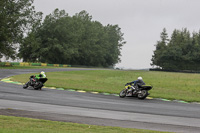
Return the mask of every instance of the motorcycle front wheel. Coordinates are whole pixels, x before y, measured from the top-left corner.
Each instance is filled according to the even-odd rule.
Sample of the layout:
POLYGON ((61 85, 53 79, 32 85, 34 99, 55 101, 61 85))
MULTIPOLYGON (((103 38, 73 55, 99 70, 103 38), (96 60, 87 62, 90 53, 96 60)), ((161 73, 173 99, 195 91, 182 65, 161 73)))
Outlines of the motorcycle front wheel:
POLYGON ((138 99, 145 99, 148 95, 148 91, 146 90, 141 90, 141 91, 138 95, 138 99))
POLYGON ((28 85, 24 84, 23 87, 23 89, 25 89, 29 86, 28 85))
POLYGON ((41 90, 41 89, 43 85, 43 83, 42 82, 38 82, 33 88, 36 90, 41 90))
POLYGON ((126 96, 127 90, 125 89, 121 91, 119 95, 121 97, 119 98, 124 98, 126 96))

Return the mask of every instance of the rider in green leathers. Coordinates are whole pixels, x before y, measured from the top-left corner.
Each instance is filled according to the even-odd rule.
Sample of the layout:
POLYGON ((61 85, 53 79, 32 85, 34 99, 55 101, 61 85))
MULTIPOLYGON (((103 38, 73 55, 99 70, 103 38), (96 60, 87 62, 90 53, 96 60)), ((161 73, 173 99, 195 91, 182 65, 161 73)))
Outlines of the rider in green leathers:
POLYGON ((35 79, 38 80, 41 78, 46 78, 45 72, 43 71, 41 71, 41 73, 37 75, 35 75, 35 79))
POLYGON ((44 83, 48 80, 46 74, 45 76, 45 72, 43 71, 41 71, 41 73, 37 75, 34 75, 30 76, 30 81, 29 81, 24 85, 23 86, 24 89, 29 88, 27 87, 31 86, 35 89, 37 90, 41 90, 41 89, 44 85, 44 83))

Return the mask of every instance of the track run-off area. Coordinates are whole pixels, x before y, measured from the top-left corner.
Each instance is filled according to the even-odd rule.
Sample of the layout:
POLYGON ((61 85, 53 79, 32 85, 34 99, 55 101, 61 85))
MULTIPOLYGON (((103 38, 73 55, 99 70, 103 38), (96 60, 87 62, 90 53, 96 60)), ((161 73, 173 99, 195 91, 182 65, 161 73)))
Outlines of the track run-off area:
MULTIPOLYGON (((114 95, 108 95, 98 94, 86 92, 60 90, 54 89, 44 88, 40 91, 41 90, 33 90, 31 87, 27 89, 23 89, 21 84, 14 84, 0 81, 0 115, 12 115, 50 120, 80 123, 95 125, 111 126, 131 128, 146 129, 162 131, 179 132, 186 132, 199 133, 200 129, 200 104, 188 103, 183 103, 172 101, 166 101, 155 99, 150 99, 140 100, 136 98, 128 97, 124 98, 120 98, 114 95)), ((96 69, 72 68, 58 68, 53 69, 0 69, 0 80, 11 76, 16 75, 27 73, 38 73, 43 70, 46 72, 61 71, 71 71, 92 70, 96 69)))

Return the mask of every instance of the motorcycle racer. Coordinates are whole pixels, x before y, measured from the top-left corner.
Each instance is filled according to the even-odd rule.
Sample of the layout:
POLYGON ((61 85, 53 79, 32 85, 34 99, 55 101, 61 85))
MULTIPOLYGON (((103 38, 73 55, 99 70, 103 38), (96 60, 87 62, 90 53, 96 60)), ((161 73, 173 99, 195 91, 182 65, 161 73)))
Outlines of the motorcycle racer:
MULTIPOLYGON (((137 80, 127 83, 128 84, 132 85, 132 83, 134 87, 132 88, 135 90, 137 90, 139 88, 138 85, 143 86, 141 85, 145 85, 145 83, 142 78, 143 77, 138 77, 137 80)), ((129 90, 128 93, 132 92, 134 90, 129 90)))
POLYGON ((126 84, 125 85, 125 89, 122 90, 119 95, 121 99, 122 98, 123 98, 127 96, 127 97, 131 96, 136 97, 139 99, 144 99, 149 95, 148 91, 152 89, 152 86, 150 85, 145 85, 144 81, 143 81, 142 77, 138 77, 138 79, 134 81, 130 82, 126 84))
POLYGON ((35 75, 35 79, 38 80, 41 78, 46 78, 47 77, 44 71, 41 71, 41 73, 37 75, 35 75))
POLYGON ((32 86, 34 89, 39 90, 37 89, 41 90, 41 89, 44 85, 44 83, 49 79, 45 78, 47 77, 44 71, 41 71, 41 73, 37 75, 34 75, 30 76, 29 80, 30 78, 30 81, 29 81, 24 85, 23 86, 24 89, 29 88, 27 87, 32 86))
POLYGON ((142 78, 143 77, 138 77, 138 79, 134 81, 130 82, 130 84, 134 84, 134 85, 137 89, 139 84, 140 86, 143 85, 145 85, 145 83, 142 78))

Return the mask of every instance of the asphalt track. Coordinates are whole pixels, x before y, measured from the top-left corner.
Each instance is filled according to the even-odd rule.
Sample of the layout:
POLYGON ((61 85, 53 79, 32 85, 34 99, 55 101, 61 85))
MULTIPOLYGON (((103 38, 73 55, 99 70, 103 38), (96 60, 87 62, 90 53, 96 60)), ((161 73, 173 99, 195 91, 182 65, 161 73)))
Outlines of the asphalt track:
MULTIPOLYGON (((0 115, 12 115, 44 119, 50 120, 72 122, 89 124, 93 125, 114 126, 130 128, 146 129, 162 131, 178 132, 187 133, 200 133, 200 104, 195 104, 161 101, 162 100, 151 99, 139 100, 135 98, 121 98, 114 96, 108 96, 100 94, 94 94, 87 92, 88 93, 66 91, 64 90, 54 90, 45 88, 41 91, 33 90, 32 88, 26 89, 22 89, 21 85, 12 84, 3 82, 0 82, 0 115)), ((30 69, 6 70, 0 69, 0 79, 10 76, 25 73, 31 73, 40 72, 40 69, 30 69)), ((57 71, 66 71, 87 70, 89 69, 67 68, 61 69, 42 69, 46 72, 57 71)))

